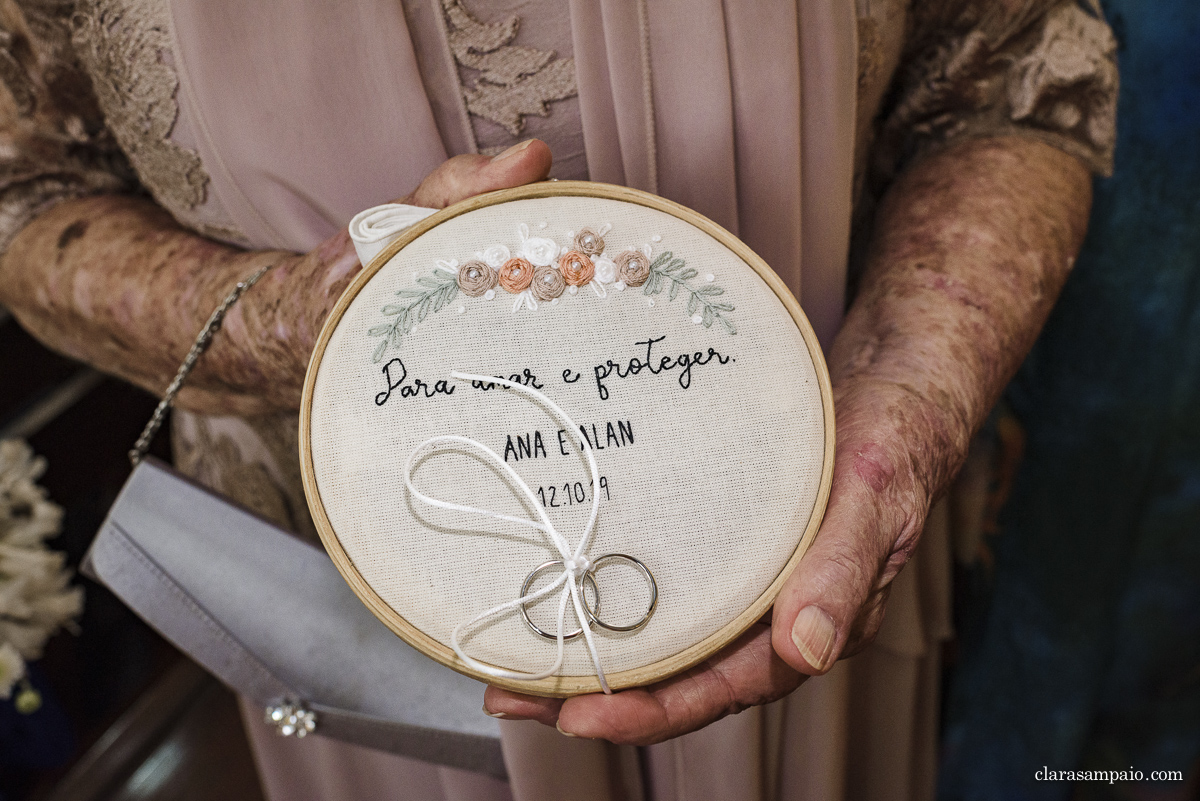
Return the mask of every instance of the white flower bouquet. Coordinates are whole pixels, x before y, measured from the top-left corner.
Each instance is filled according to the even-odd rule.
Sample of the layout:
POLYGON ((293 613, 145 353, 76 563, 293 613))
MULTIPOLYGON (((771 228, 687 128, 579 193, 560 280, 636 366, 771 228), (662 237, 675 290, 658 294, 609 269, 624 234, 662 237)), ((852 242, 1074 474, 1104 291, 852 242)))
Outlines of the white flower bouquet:
POLYGON ((71 572, 64 566, 65 554, 47 549, 46 540, 59 533, 63 510, 48 499, 46 491, 35 482, 45 472, 45 459, 35 456, 28 445, 18 440, 0 440, 0 699, 10 699, 16 686, 18 711, 33 712, 40 704, 40 699, 25 677, 27 661, 40 658, 47 639, 61 627, 71 628, 83 607, 83 588, 70 585, 71 572))

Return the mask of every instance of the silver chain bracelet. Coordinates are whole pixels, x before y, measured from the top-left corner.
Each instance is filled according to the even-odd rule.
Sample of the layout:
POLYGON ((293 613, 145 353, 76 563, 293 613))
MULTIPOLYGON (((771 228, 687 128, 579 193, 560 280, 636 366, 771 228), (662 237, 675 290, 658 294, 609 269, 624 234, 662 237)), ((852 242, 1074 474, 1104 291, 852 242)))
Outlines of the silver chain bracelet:
POLYGON ((261 268, 248 278, 238 283, 211 315, 202 329, 144 429, 129 454, 130 462, 136 467, 144 458, 151 442, 161 426, 182 385, 200 357, 209 346, 214 336, 220 328, 227 311, 234 305, 244 292, 254 285, 268 271, 275 265, 270 264, 261 268))

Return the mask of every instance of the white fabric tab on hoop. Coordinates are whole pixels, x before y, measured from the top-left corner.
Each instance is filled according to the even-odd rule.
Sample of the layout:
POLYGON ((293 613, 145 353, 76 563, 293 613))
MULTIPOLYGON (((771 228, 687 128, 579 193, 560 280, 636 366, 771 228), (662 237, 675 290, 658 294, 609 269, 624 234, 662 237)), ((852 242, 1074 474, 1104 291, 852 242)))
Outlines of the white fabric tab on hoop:
POLYGON ((349 225, 349 232, 362 266, 367 265, 406 229, 435 213, 438 210, 395 203, 376 206, 360 212, 353 217, 349 225))

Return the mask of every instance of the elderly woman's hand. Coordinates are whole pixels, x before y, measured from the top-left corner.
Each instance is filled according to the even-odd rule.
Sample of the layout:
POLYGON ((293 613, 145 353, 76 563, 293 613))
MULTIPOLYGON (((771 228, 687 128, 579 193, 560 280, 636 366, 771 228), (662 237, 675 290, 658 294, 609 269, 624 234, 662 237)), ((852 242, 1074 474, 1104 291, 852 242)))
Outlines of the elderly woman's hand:
MULTIPOLYGON (((247 328, 257 333, 241 335, 242 346, 236 354, 228 352, 237 344, 220 352, 215 344, 212 355, 216 361, 223 357, 240 358, 249 365, 241 381, 254 385, 254 370, 268 365, 274 377, 273 383, 264 394, 274 406, 298 409, 304 375, 323 323, 361 266, 347 230, 343 229, 308 254, 283 259, 256 287, 257 302, 243 302, 233 308, 225 324, 236 333, 247 328)), ((412 193, 394 202, 440 209, 481 193, 519 186, 545 179, 553 161, 548 145, 532 138, 495 156, 463 155, 451 158, 430 173, 412 193)))
POLYGON ((964 459, 970 439, 1033 342, 1066 277, 1084 233, 1090 202, 1090 179, 1085 166, 1060 151, 1026 138, 971 139, 914 165, 893 187, 880 210, 871 255, 859 292, 829 355, 838 424, 834 480, 827 513, 814 544, 784 585, 771 614, 725 650, 683 674, 650 687, 562 700, 537 698, 490 687, 485 693, 485 710, 504 717, 537 719, 572 735, 645 745, 685 733, 750 706, 778 699, 871 641, 881 623, 890 583, 914 551, 932 500, 942 493, 964 459))
POLYGON ((776 700, 796 689, 808 674, 825 673, 838 657, 848 655, 874 637, 882 616, 888 585, 915 544, 930 499, 904 456, 915 444, 906 423, 927 415, 922 402, 896 388, 858 386, 852 381, 835 387, 838 431, 835 478, 826 517, 816 541, 782 591, 771 616, 758 623, 723 652, 680 675, 650 687, 603 695, 581 696, 565 701, 527 696, 489 687, 484 707, 505 717, 532 718, 578 736, 598 737, 621 743, 649 744, 683 734, 746 707, 776 700))
MULTIPOLYGON (((590 695, 563 701, 522 695, 489 687, 484 708, 503 717, 532 718, 572 734, 634 744, 649 744, 682 734, 747 707, 776 700, 796 689, 808 674, 825 673, 839 656, 849 656, 873 638, 882 619, 888 586, 916 544, 931 499, 909 455, 921 450, 923 423, 937 415, 935 410, 903 388, 858 381, 852 377, 836 383, 837 435, 834 481, 828 509, 818 537, 781 592, 772 613, 718 655, 676 677, 650 687, 628 690, 610 696, 590 695)), ((942 461, 953 461, 965 443, 939 445, 942 461)))
MULTIPOLYGON (((338 233, 307 254, 238 250, 186 231, 159 207, 140 196, 98 196, 62 202, 25 226, 0 259, 0 305, 8 306, 24 327, 50 347, 158 393, 168 384, 210 313, 236 282, 268 263, 275 267, 229 311, 222 331, 195 370, 177 404, 201 412, 247 414, 298 407, 305 370, 323 322, 360 266, 346 230, 338 233)), ((531 139, 495 157, 468 155, 452 158, 433 171, 403 202, 439 208, 480 193, 537 181, 547 176, 552 159, 547 145, 531 139)))

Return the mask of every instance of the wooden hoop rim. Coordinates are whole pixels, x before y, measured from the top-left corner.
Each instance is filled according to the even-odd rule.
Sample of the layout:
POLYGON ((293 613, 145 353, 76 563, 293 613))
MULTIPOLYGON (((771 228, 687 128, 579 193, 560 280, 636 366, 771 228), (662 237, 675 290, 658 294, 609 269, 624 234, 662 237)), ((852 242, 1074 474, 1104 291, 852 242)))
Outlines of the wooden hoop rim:
POLYGON ((701 641, 655 663, 606 675, 610 688, 617 690, 656 682, 694 666, 731 643, 764 615, 817 534, 824 515, 832 484, 835 438, 832 390, 827 365, 814 331, 794 295, 766 262, 727 230, 700 214, 672 201, 636 189, 588 181, 550 181, 478 195, 442 210, 409 228, 363 268, 340 298, 322 328, 305 377, 300 414, 299 446, 303 485, 309 508, 324 546, 343 578, 373 614, 409 645, 447 667, 481 681, 513 691, 550 697, 565 697, 601 691, 597 676, 557 676, 531 681, 501 679, 478 672, 461 662, 450 648, 418 629, 389 606, 362 577, 342 546, 326 514, 316 482, 310 438, 313 395, 319 367, 331 337, 353 300, 386 263, 410 242, 449 219, 490 206, 522 199, 570 196, 610 199, 631 203, 667 213, 707 233, 747 263, 783 303, 801 333, 817 374, 822 404, 825 435, 821 477, 811 516, 794 552, 766 590, 738 616, 701 641))

